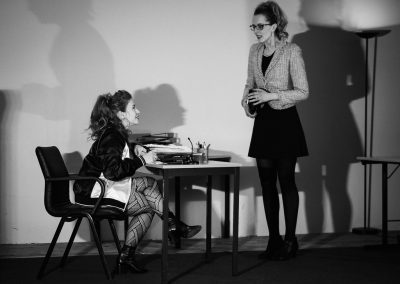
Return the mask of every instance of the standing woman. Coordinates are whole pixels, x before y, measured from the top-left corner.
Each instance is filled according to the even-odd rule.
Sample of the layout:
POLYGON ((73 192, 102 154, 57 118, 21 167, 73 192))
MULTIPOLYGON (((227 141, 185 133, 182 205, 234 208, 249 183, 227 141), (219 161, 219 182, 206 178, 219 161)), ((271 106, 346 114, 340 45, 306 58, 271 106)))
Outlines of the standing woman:
POLYGON ((255 10, 250 28, 259 42, 251 46, 248 64, 248 76, 241 103, 247 116, 255 119, 249 151, 249 156, 256 159, 262 189, 264 206, 269 232, 269 239, 267 248, 259 257, 263 259, 285 260, 296 255, 298 248, 298 243, 295 235, 299 202, 298 192, 295 181, 295 168, 297 157, 308 156, 308 151, 301 123, 295 105, 308 97, 308 85, 303 58, 299 47, 295 44, 286 42, 288 35, 286 31, 287 19, 279 5, 272 0, 259 4, 255 10), (279 180, 283 203, 286 229, 285 238, 281 237, 279 230, 279 198, 276 181, 279 180))
MULTIPOLYGON (((100 95, 97 100, 91 113, 89 130, 91 131, 90 136, 94 141, 88 154, 85 158, 79 174, 85 176, 98 177, 103 180, 106 186, 102 206, 111 206, 124 211, 131 218, 126 232, 125 243, 117 259, 117 272, 127 269, 133 272, 143 273, 147 270, 135 260, 135 252, 138 245, 150 226, 155 213, 162 219, 163 205, 163 198, 158 189, 157 183, 153 178, 147 177, 131 178, 137 169, 149 163, 154 163, 157 157, 155 153, 139 145, 129 144, 128 139, 129 127, 138 123, 140 111, 136 107, 130 93, 121 90, 113 94, 100 95)), ((74 183, 75 202, 83 205, 94 206, 100 193, 100 185, 93 181, 79 180, 74 183)), ((168 219, 169 237, 173 240, 179 237, 188 238, 193 237, 201 230, 201 226, 189 226, 180 221, 169 211, 168 219)))

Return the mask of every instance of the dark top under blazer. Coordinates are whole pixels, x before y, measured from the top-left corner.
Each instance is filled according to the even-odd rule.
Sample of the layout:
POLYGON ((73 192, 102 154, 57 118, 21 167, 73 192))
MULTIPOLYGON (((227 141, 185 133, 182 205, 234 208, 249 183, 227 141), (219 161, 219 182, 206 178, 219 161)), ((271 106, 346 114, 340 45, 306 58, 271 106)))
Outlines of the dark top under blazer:
MULTIPOLYGON (((128 158, 122 159, 122 154, 126 144, 130 145, 127 139, 124 135, 114 128, 110 127, 104 131, 100 138, 93 143, 87 156, 85 157, 81 168, 79 174, 83 176, 100 177, 101 172, 107 180, 118 181, 133 175, 136 171, 136 170, 144 165, 143 161, 135 155, 129 155, 133 158, 128 158)), ((79 180, 74 183, 75 202, 82 204, 94 205, 97 199, 90 197, 95 182, 79 180)), ((124 204, 116 200, 104 198, 102 204, 115 206, 124 208, 124 204)), ((132 147, 136 146, 133 143, 132 147)))

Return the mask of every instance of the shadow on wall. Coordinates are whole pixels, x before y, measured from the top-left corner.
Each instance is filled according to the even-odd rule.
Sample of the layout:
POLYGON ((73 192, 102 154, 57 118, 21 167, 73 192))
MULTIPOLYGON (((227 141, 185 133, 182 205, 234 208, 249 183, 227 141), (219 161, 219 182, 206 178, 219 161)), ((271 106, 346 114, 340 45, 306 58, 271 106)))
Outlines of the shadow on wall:
MULTIPOLYGON (((97 96, 105 91, 115 89, 115 84, 113 60, 109 47, 95 28, 90 24, 92 8, 92 0, 73 1, 53 0, 27 0, 29 9, 43 25, 55 25, 59 27, 59 31, 52 44, 49 55, 49 63, 58 82, 58 86, 52 87, 34 83, 24 85, 21 91, 23 97, 22 111, 40 115, 49 120, 63 120, 68 122, 68 127, 63 134, 68 139, 66 145, 74 149, 86 148, 87 143, 85 130, 88 125, 90 112, 97 96)), ((82 161, 82 156, 79 152, 63 153, 68 170, 75 173, 79 171, 82 161)), ((77 233, 84 239, 89 239, 89 229, 85 227, 85 231, 81 230, 77 233)))
POLYGON ((131 130, 135 133, 151 133, 153 134, 165 132, 172 132, 175 127, 184 125, 185 121, 185 114, 186 110, 182 107, 178 97, 178 95, 174 87, 168 84, 162 84, 153 89, 149 88, 138 90, 134 93, 134 101, 140 112, 140 124, 136 126, 131 130))
POLYGON ((362 155, 362 144, 355 120, 350 108, 350 102, 363 97, 364 93, 364 66, 363 51, 360 40, 356 35, 334 27, 326 27, 311 25, 307 22, 307 15, 312 14, 312 7, 308 6, 309 1, 302 1, 300 16, 304 18, 309 28, 307 32, 295 35, 292 41, 300 46, 303 52, 310 89, 310 96, 308 100, 298 105, 298 108, 303 125, 310 153, 309 157, 299 159, 300 173, 298 177, 299 190, 304 191, 306 199, 305 208, 308 227, 309 232, 322 232, 324 228, 324 192, 326 192, 329 199, 333 222, 333 231, 338 232, 349 232, 352 215, 352 210, 347 185, 350 164, 356 162, 355 157, 362 155))
MULTIPOLYGON (((134 92, 134 100, 136 105, 140 112, 140 123, 131 129, 133 133, 149 133, 154 134, 168 132, 174 132, 174 128, 184 125, 185 121, 185 113, 186 111, 181 105, 176 89, 172 86, 168 84, 162 84, 153 89, 149 88, 141 89, 134 92)), ((181 178, 181 212, 183 220, 185 220, 185 216, 189 216, 192 214, 186 214, 185 204, 192 202, 202 201, 206 199, 204 192, 193 188, 191 184, 196 183, 197 179, 189 178, 181 178)), ((174 200, 174 189, 171 193, 170 200, 174 200)), ((157 218, 153 222, 153 226, 161 221, 157 218)), ((170 187, 174 188, 174 181, 170 180, 170 187)))
POLYGON ((59 85, 55 87, 50 87, 39 84, 28 84, 23 87, 25 111, 41 115, 47 119, 54 120, 68 120, 70 132, 68 136, 72 145, 81 145, 86 142, 81 136, 87 126, 91 108, 100 92, 114 88, 114 76, 112 55, 105 41, 97 31, 90 25, 92 4, 91 0, 76 1, 48 0, 28 0, 29 8, 41 23, 45 25, 57 25, 59 30, 50 49, 49 58, 49 63, 55 75, 59 85))

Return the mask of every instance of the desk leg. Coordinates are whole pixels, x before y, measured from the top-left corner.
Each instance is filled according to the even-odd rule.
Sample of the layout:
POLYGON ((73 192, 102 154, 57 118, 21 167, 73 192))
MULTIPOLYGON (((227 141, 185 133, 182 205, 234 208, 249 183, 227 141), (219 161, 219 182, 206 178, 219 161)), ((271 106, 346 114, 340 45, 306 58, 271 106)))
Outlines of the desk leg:
POLYGON ((167 283, 168 281, 168 210, 169 196, 168 179, 164 176, 162 180, 163 203, 163 216, 162 237, 162 262, 161 283, 167 283))
POLYGON ((237 265, 238 257, 238 234, 239 204, 239 184, 240 172, 240 168, 235 168, 234 176, 233 205, 233 232, 232 253, 232 274, 233 276, 237 275, 238 269, 238 263, 237 265))
POLYGON ((224 227, 224 231, 223 238, 229 238, 230 232, 230 175, 226 175, 224 178, 225 180, 225 214, 224 227))
POLYGON ((382 243, 384 246, 387 245, 387 233, 388 227, 387 229, 388 217, 388 212, 387 214, 388 208, 388 204, 387 184, 388 174, 387 176, 388 168, 388 164, 384 163, 382 163, 382 243))
MULTIPOLYGON (((176 220, 181 220, 180 207, 180 177, 175 177, 175 212, 176 220)), ((181 248, 181 239, 179 236, 175 245, 176 248, 179 249, 181 248)), ((176 225, 179 226, 178 222, 176 225)))
POLYGON ((212 176, 208 174, 207 181, 207 190, 206 197, 207 195, 206 206, 206 259, 208 259, 209 255, 211 252, 211 211, 212 203, 211 205, 212 195, 212 176))

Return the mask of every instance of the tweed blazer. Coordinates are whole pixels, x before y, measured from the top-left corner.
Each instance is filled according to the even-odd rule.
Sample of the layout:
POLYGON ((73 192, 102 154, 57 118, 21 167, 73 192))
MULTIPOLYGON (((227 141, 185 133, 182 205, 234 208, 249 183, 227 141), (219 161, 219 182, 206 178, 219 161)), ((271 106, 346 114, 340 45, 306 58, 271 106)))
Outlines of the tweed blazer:
POLYGON ((309 95, 309 91, 304 62, 300 47, 293 43, 289 43, 285 41, 278 41, 276 45, 277 47, 265 74, 262 73, 261 65, 264 48, 264 43, 257 43, 251 46, 249 54, 248 65, 248 73, 245 92, 246 96, 250 88, 263 88, 272 93, 278 93, 279 99, 267 102, 272 108, 277 110, 284 109, 294 106, 298 102, 306 99, 309 95))

